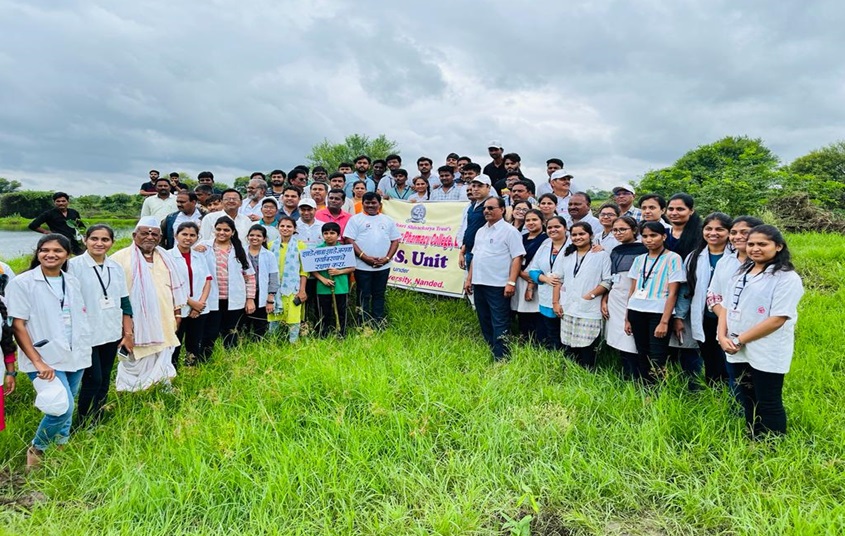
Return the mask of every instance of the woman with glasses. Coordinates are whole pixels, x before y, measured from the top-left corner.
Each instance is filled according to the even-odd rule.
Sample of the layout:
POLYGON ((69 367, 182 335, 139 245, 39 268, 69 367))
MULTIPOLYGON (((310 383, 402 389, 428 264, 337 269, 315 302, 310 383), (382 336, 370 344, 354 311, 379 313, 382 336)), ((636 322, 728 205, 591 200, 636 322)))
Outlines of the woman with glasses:
POLYGON ((513 226, 524 235, 527 232, 524 226, 526 213, 532 209, 531 203, 527 201, 517 201, 511 208, 511 217, 510 221, 513 226))
POLYGON ((612 226, 614 222, 620 215, 620 208, 612 203, 604 203, 599 210, 598 219, 602 226, 602 230, 596 229, 593 239, 593 251, 605 251, 610 252, 619 242, 614 235, 612 231, 612 226))
MULTIPOLYGON (((535 209, 528 211, 524 216, 524 228, 522 236, 523 245, 526 252, 523 257, 521 271, 517 281, 515 295, 511 299, 511 310, 517 314, 520 332, 522 338, 538 341, 544 340, 543 322, 539 307, 539 302, 536 292, 537 285, 532 280, 527 270, 538 250, 548 237, 545 232, 542 219, 542 213, 535 209)), ((525 204, 525 202, 518 202, 516 209, 525 204)))

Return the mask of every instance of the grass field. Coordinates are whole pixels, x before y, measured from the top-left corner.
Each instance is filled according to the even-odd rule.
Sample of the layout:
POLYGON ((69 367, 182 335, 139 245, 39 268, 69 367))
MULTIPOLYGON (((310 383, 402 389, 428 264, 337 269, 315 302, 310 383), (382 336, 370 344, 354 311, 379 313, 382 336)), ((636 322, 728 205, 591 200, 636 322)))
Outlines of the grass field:
POLYGON ((209 365, 180 372, 174 394, 157 391, 111 398, 110 419, 92 433, 75 435, 66 451, 48 453, 45 468, 23 477, 24 449, 40 419, 26 378, 8 402, 7 432, 0 434, 0 460, 6 460, 0 490, 0 532, 15 534, 525 534, 772 534, 845 534, 845 384, 841 346, 845 303, 845 237, 830 235, 802 235, 789 238, 808 291, 801 306, 795 359, 784 390, 790 429, 787 437, 770 443, 751 443, 743 437, 743 422, 724 391, 686 392, 682 378, 674 376, 658 391, 649 392, 623 382, 611 354, 604 354, 598 373, 587 372, 549 352, 519 345, 511 362, 493 366, 467 302, 398 291, 389 292, 391 326, 384 334, 355 334, 341 344, 311 339, 295 347, 249 345, 229 354, 218 353, 209 365))

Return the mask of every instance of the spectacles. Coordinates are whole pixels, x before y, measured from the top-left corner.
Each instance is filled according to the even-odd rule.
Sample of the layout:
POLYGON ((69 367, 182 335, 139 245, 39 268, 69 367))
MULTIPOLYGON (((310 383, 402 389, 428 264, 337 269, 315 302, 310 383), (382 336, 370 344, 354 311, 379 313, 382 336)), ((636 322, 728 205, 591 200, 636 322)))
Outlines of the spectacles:
POLYGON ((483 211, 490 211, 501 208, 497 206, 484 206, 483 209, 483 211))
POLYGON ((614 228, 610 230, 612 231, 611 232, 615 234, 621 234, 628 231, 631 231, 631 229, 627 228, 614 228))
POLYGON ((614 196, 618 196, 617 197, 621 196, 634 195, 630 192, 626 191, 622 190, 624 191, 621 191, 614 193, 614 196))
POLYGON ((616 214, 614 213, 600 213, 599 216, 599 218, 603 218, 616 217, 616 214))

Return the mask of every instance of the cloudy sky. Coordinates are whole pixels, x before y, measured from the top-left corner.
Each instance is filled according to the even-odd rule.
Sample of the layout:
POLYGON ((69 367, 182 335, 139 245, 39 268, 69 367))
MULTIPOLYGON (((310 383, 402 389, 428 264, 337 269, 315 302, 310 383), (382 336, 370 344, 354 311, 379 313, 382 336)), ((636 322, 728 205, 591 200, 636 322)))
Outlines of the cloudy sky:
POLYGON ((734 1, 644 0, 637 3, 605 0, 516 2, 512 0, 399 2, 315 0, 210 0, 205 2, 68 0, 59 2, 0 1, 0 176, 22 181, 25 188, 63 188, 74 194, 135 192, 150 168, 195 173, 208 168, 225 182, 253 170, 288 169, 304 161, 312 146, 325 138, 339 142, 348 134, 385 135, 397 141, 406 160, 427 154, 438 164, 453 150, 485 164, 487 141, 501 139, 506 150, 520 153, 527 176, 540 178, 546 158, 560 156, 581 186, 608 187, 670 163, 690 149, 728 135, 758 136, 785 161, 845 137, 845 65, 840 56, 845 47, 845 5, 840 1, 734 1))

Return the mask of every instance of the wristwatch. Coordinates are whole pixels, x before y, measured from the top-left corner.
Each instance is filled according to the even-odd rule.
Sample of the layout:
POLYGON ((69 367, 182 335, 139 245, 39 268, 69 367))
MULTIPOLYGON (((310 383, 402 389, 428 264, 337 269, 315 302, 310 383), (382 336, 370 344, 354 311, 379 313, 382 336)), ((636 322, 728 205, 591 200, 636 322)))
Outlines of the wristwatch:
POLYGON ((514 287, 516 286, 516 282, 512 281, 508 281, 507 284, 508 285, 514 287))
POLYGON ((742 341, 741 343, 738 336, 735 336, 731 338, 731 342, 737 347, 739 347, 743 346, 743 345, 742 341))
POLYGON ((597 296, 593 293, 591 293, 590 296, 591 300, 597 299, 596 298, 597 296))
POLYGON ((18 373, 17 371, 6 371, 5 374, 5 376, 16 377, 18 373))

